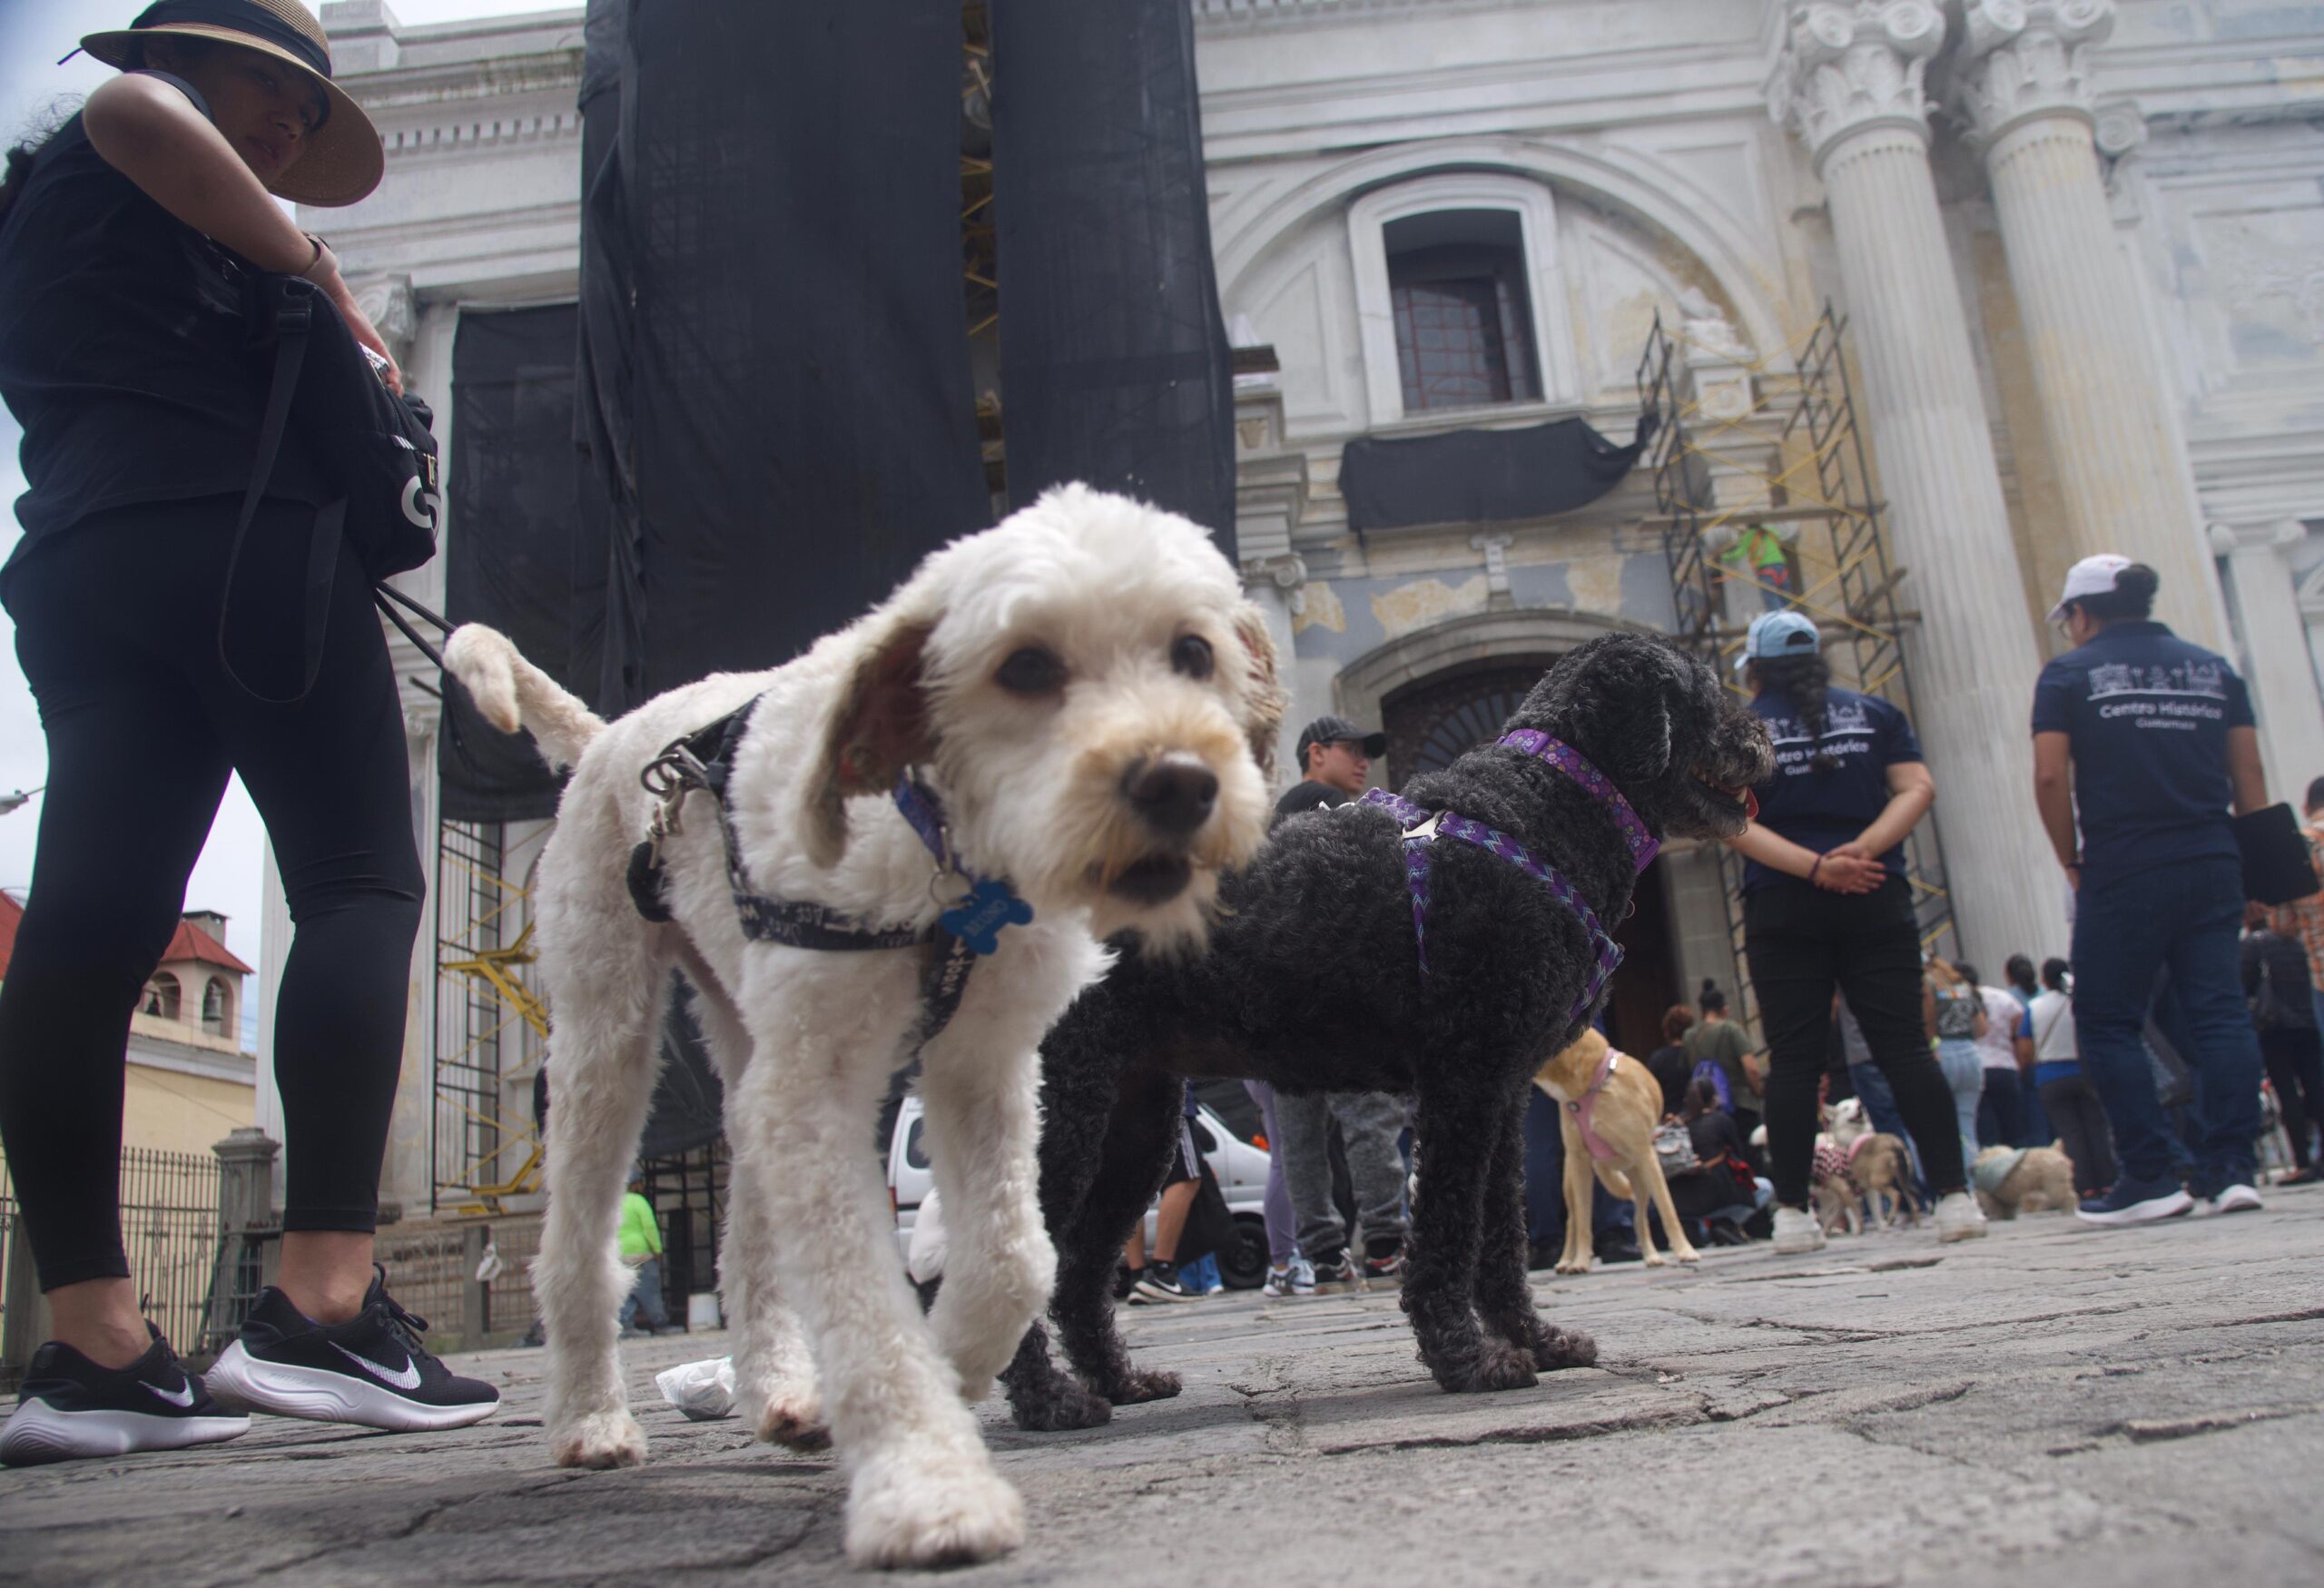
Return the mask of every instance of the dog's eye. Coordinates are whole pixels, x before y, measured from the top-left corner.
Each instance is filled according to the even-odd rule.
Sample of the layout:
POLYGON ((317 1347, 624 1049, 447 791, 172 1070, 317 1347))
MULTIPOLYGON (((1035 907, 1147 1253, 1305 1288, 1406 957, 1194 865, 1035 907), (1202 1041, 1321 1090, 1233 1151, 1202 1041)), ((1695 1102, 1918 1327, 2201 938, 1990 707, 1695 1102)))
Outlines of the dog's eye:
POLYGON ((1212 646, 1201 636, 1189 634, 1176 639, 1171 649, 1171 665, 1175 670, 1192 679, 1202 680, 1209 678, 1215 670, 1215 659, 1212 646))
POLYGON ((1029 696, 1051 693, 1061 687, 1067 676, 1064 665, 1053 653, 1040 647, 1029 646, 1012 653, 1000 666, 995 675, 996 681, 1005 689, 1014 694, 1029 696))

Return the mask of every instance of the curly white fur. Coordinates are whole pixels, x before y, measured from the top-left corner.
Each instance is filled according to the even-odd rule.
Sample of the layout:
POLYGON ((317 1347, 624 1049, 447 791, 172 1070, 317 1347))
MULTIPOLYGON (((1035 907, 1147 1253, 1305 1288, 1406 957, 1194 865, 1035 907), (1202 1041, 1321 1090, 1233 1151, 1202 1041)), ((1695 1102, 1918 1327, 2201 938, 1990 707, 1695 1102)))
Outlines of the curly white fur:
POLYGON ((806 1443, 827 1423, 851 1479, 845 1547, 858 1565, 920 1565, 988 1558, 1021 1541, 1022 1504, 991 1468, 965 1404, 982 1396, 1048 1295, 1055 1259, 1037 1203, 1038 1044, 1057 1014, 1108 964, 1100 937, 1130 926, 1160 944, 1200 944, 1220 872, 1246 862, 1265 833, 1268 789, 1259 760, 1277 728, 1274 657, 1232 568, 1193 524, 1128 499, 1069 487, 931 556, 887 604, 783 668, 702 679, 605 725, 490 630, 460 629, 447 661, 496 725, 532 729, 547 758, 575 767, 539 875, 539 943, 554 1019, 547 1228, 534 1272, 550 1349, 546 1429, 561 1465, 610 1466, 643 1460, 645 1437, 628 1413, 615 1344, 617 1306, 628 1277, 614 1255, 617 1205, 649 1102, 671 970, 693 982, 704 1036, 724 1075, 734 1170, 721 1277, 740 1329, 738 1405, 767 1437, 806 1443), (903 764, 918 765, 945 804, 955 849, 972 871, 1009 879, 1037 912, 977 969, 954 1020, 922 1052, 927 1136, 956 1258, 933 1315, 923 1321, 897 1258, 880 1169, 864 1145, 888 1076, 908 1059, 925 951, 814 952, 744 940, 735 915, 714 809, 697 793, 663 850, 669 923, 650 925, 632 907, 625 873, 652 814, 637 774, 664 745, 760 696, 734 760, 728 804, 753 888, 883 925, 932 923, 931 860, 882 793, 903 764), (1216 795, 1196 826, 1168 833, 1130 793, 1141 769, 1168 760, 1214 774, 1216 795), (1009 688, 1002 664, 1030 649, 1058 664, 1055 688, 1009 688), (1158 861, 1191 870, 1169 897, 1122 884, 1126 871, 1158 861))

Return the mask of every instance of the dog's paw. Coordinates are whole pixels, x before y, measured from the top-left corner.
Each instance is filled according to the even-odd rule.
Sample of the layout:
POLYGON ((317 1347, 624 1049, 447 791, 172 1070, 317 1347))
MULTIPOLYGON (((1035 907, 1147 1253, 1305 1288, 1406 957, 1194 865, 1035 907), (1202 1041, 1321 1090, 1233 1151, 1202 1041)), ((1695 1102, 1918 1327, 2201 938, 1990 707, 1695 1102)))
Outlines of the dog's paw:
POLYGON ((1543 1326, 1541 1339, 1531 1353, 1535 1364, 1543 1371, 1556 1371, 1571 1367, 1593 1366, 1598 1358, 1598 1349, 1594 1337, 1584 1332, 1543 1326))
POLYGON ((1118 1405, 1137 1404, 1176 1397, 1182 1391, 1182 1381, 1177 1374, 1156 1370, 1134 1370, 1123 1376, 1118 1384, 1108 1387, 1107 1398, 1118 1405))
POLYGON ((870 1461, 857 1474, 848 1499, 844 1544, 850 1563, 860 1568, 932 1567, 985 1561, 1019 1546, 1024 1537, 1023 1504, 1016 1490, 991 1470, 980 1448, 949 1462, 926 1456, 870 1461))
POLYGON ((1488 1339, 1468 1387, 1473 1391, 1492 1392, 1531 1387, 1539 1382, 1530 1353, 1522 1352, 1502 1340, 1488 1339))
POLYGON ((1682 1265, 1695 1265, 1700 1261, 1700 1252, 1689 1246, 1676 1249, 1672 1254, 1676 1261, 1682 1265))
POLYGON ((772 1395, 761 1414, 756 1425, 757 1437, 763 1442, 780 1445, 798 1452, 816 1452, 830 1446, 831 1435, 822 1420, 819 1398, 812 1395, 772 1395))
POLYGON ((590 1414, 552 1435, 552 1455, 559 1466, 606 1469, 642 1465, 646 1452, 646 1438, 634 1417, 625 1411, 590 1414))
POLYGON ((1667 1266, 1666 1258, 1659 1250, 1646 1254, 1642 1260, 1644 1267, 1661 1267, 1667 1266))
POLYGON ((1554 1271, 1561 1275, 1570 1275, 1585 1274, 1589 1272, 1591 1265, 1589 1261, 1580 1261, 1569 1259, 1561 1261, 1555 1265, 1554 1271))
POLYGON ((1076 1382, 1062 1379, 1039 1398, 1011 1399, 1012 1410, 1017 1427, 1029 1431, 1051 1432, 1079 1430, 1104 1425, 1111 1420, 1112 1403, 1076 1382))

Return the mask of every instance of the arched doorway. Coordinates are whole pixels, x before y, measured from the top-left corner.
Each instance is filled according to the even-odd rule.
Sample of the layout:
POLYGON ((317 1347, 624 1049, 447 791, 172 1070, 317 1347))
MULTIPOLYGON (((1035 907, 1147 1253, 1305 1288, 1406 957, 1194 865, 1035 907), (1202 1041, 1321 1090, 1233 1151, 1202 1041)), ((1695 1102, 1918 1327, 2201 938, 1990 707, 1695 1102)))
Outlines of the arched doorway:
MULTIPOLYGON (((1382 700, 1382 725, 1388 737, 1387 762, 1393 786, 1400 787, 1413 774, 1447 766, 1467 750, 1492 741, 1554 656, 1499 656, 1440 673, 1394 689, 1382 700)), ((1660 1045, 1659 1017, 1682 994, 1663 863, 1658 859, 1639 880, 1630 916, 1613 930, 1625 958, 1614 979, 1605 1011, 1608 1033, 1616 1047, 1642 1057, 1660 1045)))

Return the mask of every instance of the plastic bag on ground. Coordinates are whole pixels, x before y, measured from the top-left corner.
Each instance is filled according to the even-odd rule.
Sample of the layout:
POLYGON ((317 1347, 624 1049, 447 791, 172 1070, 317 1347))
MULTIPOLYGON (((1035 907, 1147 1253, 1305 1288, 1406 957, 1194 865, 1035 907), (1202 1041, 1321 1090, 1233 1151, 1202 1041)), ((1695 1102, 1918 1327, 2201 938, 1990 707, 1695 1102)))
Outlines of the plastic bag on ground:
POLYGON ((717 1420, 732 1416, 735 1390, 735 1376, 731 1356, 681 1364, 657 1375, 655 1381, 665 1400, 693 1420, 717 1420))

